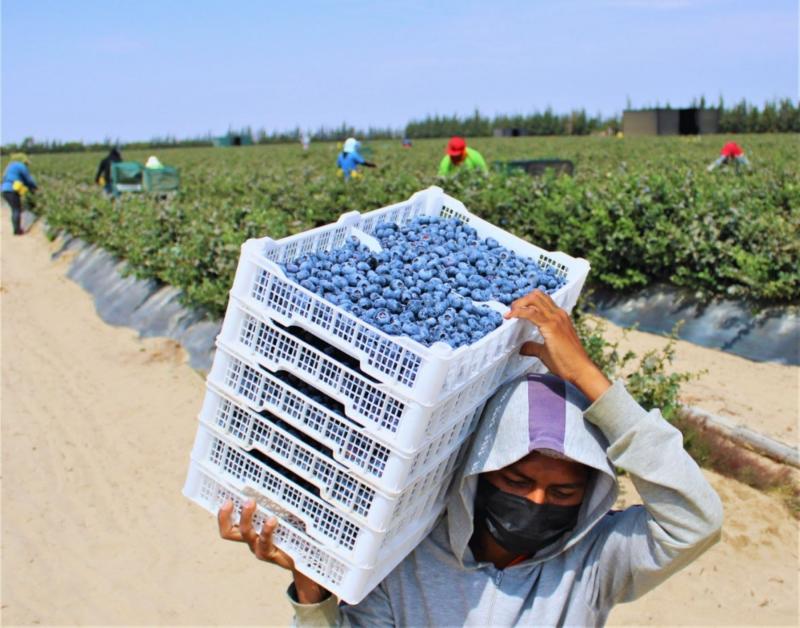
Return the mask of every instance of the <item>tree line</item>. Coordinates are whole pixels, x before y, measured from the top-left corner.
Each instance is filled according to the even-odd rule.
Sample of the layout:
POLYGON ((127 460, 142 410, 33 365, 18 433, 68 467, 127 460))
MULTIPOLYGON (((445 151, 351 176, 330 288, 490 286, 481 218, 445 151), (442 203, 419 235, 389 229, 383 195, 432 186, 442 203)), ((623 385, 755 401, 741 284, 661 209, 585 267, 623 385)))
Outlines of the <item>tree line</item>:
MULTIPOLYGON (((561 115, 548 108, 528 114, 485 116, 477 110, 468 116, 450 115, 429 115, 424 118, 410 121, 404 128, 380 127, 357 128, 344 123, 336 127, 320 127, 315 130, 294 129, 267 131, 264 127, 254 130, 249 126, 238 129, 228 129, 229 134, 250 136, 255 144, 271 144, 299 142, 306 133, 315 142, 339 141, 351 136, 367 139, 428 138, 441 138, 459 135, 470 137, 484 137, 503 132, 524 135, 568 135, 613 134, 621 129, 621 116, 588 115, 583 108, 561 115)), ((721 97, 716 107, 720 112, 719 132, 724 133, 800 133, 800 102, 788 98, 766 102, 761 108, 742 100, 728 107, 721 97)), ((201 146, 211 146, 214 138, 210 133, 192 138, 156 137, 146 141, 122 142, 108 138, 101 142, 87 143, 79 141, 38 140, 28 137, 18 144, 10 143, 1 147, 4 153, 23 151, 30 153, 103 151, 114 145, 130 150, 201 146)), ((708 108, 705 97, 692 101, 692 107, 708 108)))

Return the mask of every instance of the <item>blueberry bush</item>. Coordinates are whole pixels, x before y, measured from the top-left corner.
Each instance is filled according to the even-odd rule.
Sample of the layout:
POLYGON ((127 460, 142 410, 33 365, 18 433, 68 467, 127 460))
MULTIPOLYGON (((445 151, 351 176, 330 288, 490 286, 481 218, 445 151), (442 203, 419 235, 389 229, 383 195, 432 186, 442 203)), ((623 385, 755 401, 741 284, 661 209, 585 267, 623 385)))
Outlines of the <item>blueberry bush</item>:
MULTIPOLYGON (((667 282, 707 294, 747 300, 754 304, 797 303, 800 292, 800 163, 796 156, 796 134, 737 136, 753 166, 737 174, 733 169, 705 170, 728 137, 670 138, 480 138, 470 143, 490 161, 558 156, 575 162, 575 177, 531 177, 492 171, 488 176, 463 174, 444 180, 435 175, 444 144, 441 140, 418 140, 412 149, 401 149, 398 142, 373 142, 372 157, 379 167, 346 184, 335 172, 336 144, 315 143, 307 154, 297 144, 223 149, 198 148, 159 150, 160 161, 181 169, 182 190, 176 198, 162 203, 143 196, 127 195, 117 204, 110 203, 91 182, 101 153, 34 155, 32 168, 42 187, 36 207, 54 231, 63 230, 102 246, 129 262, 133 273, 181 287, 189 304, 219 315, 224 309, 243 240, 267 235, 278 238, 332 222, 345 210, 367 211, 407 198, 412 193, 435 183, 466 204, 471 211, 541 247, 587 258, 593 267, 588 282, 619 291, 633 290, 657 282, 667 282)), ((126 152, 124 158, 145 161, 148 153, 126 152)))

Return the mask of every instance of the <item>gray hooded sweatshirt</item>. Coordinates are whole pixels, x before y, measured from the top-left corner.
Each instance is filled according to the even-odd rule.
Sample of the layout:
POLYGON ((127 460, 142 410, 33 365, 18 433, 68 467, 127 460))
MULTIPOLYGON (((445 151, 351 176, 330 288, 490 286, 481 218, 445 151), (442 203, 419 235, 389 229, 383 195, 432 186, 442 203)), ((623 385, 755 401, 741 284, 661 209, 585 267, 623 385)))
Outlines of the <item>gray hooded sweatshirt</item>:
POLYGON ((459 479, 453 484, 446 512, 431 533, 358 605, 338 604, 333 596, 316 605, 297 604, 290 586, 296 625, 369 626, 602 626, 614 604, 636 599, 689 563, 719 539, 722 517, 721 501, 682 446, 682 435, 655 410, 647 412, 638 405, 618 381, 590 406, 578 390, 554 376, 528 374, 500 388, 487 405, 459 479), (535 450, 577 461, 592 469, 576 526, 528 559, 498 571, 491 563, 475 561, 468 544, 473 532, 473 507, 479 474, 506 467, 535 450), (618 495, 615 466, 628 472, 644 504, 617 511, 611 509, 618 495))

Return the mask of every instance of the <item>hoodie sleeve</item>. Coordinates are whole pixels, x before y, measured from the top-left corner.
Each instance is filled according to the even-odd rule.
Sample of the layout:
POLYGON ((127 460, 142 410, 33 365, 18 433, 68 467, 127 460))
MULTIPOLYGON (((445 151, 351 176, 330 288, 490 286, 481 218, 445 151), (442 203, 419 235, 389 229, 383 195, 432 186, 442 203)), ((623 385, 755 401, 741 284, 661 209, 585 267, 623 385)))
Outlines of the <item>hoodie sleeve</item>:
POLYGON ((26 186, 32 190, 38 189, 37 185, 28 168, 23 164, 19 174, 22 181, 26 186))
POLYGON ((608 456, 614 465, 628 472, 643 502, 643 506, 637 506, 606 516, 600 524, 602 528, 590 561, 595 571, 595 587, 593 600, 599 608, 609 608, 615 604, 636 599, 691 562, 719 539, 723 514, 720 500, 694 461, 683 448, 682 434, 663 418, 659 410, 645 411, 628 393, 621 382, 617 382, 585 411, 585 418, 600 428, 609 441, 608 456))
POLYGON ((302 604, 298 602, 294 589, 294 584, 290 585, 287 594, 295 612, 292 625, 299 628, 315 626, 332 627, 389 627, 395 625, 389 597, 382 583, 374 589, 358 605, 339 604, 333 594, 318 604, 302 604))

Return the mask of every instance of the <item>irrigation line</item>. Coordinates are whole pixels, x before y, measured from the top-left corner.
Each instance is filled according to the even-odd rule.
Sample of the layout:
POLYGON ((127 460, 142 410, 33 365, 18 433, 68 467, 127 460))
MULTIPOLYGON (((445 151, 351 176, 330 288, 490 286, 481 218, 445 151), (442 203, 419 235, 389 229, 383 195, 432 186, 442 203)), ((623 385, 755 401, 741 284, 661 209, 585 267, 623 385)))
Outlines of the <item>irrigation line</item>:
POLYGON ((734 422, 730 419, 714 415, 694 406, 684 406, 689 418, 701 424, 706 425, 722 433, 728 438, 735 443, 749 448, 758 453, 778 462, 800 468, 800 454, 797 448, 771 438, 734 422))

